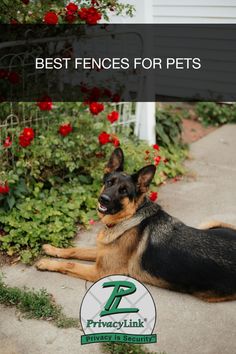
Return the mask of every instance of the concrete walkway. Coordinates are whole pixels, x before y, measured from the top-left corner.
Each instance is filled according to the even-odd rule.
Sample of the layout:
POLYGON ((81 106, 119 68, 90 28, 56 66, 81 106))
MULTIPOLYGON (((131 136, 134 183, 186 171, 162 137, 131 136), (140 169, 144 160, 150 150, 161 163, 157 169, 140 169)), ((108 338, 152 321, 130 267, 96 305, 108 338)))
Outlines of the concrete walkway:
MULTIPOLYGON (((193 177, 185 177, 182 181, 175 183, 169 183, 161 189, 159 203, 169 212, 190 225, 196 226, 205 221, 215 219, 236 224, 236 125, 227 125, 210 134, 192 145, 191 150, 192 159, 186 164, 193 177)), ((168 354, 235 354, 236 342, 236 302, 213 304, 208 304, 192 297, 149 286, 157 307, 157 321, 156 330, 159 340, 157 344, 148 346, 149 349, 157 352, 164 351, 168 354)), ((0 354, 55 354, 62 353, 66 354, 91 353, 99 353, 99 345, 80 346, 80 331, 76 329, 59 329, 46 322, 19 318, 13 309, 0 307, 0 354)), ((5 280, 9 285, 34 287, 36 289, 45 288, 54 295, 57 302, 62 305, 66 314, 75 317, 79 316, 80 304, 86 289, 90 284, 80 280, 54 273, 36 271, 33 267, 26 267, 22 265, 9 266, 4 267, 5 280)), ((78 238, 78 244, 94 244, 97 230, 100 226, 96 225, 92 231, 81 233, 78 238)))

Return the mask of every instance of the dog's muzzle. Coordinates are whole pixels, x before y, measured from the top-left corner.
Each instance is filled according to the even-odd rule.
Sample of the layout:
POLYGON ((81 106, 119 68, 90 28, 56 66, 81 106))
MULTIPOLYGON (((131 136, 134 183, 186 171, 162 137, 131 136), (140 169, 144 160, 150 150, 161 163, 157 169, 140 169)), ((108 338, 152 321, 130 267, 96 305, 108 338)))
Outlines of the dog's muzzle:
POLYGON ((108 207, 111 201, 111 199, 108 195, 104 194, 102 194, 99 198, 99 202, 98 209, 101 213, 105 213, 108 209, 108 207))

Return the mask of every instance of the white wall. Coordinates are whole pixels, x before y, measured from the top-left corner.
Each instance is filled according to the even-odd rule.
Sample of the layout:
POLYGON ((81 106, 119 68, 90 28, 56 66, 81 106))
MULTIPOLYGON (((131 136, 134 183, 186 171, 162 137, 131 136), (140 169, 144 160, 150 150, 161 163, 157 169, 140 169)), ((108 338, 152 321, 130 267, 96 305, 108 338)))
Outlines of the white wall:
MULTIPOLYGON (((236 0, 150 0, 153 4, 153 22, 156 23, 236 23, 236 0)), ((136 0, 137 3, 141 0, 136 0)))
POLYGON ((236 23, 236 0, 124 0, 120 0, 124 3, 134 4, 136 11, 135 16, 131 18, 119 16, 112 16, 112 22, 115 23, 236 23))

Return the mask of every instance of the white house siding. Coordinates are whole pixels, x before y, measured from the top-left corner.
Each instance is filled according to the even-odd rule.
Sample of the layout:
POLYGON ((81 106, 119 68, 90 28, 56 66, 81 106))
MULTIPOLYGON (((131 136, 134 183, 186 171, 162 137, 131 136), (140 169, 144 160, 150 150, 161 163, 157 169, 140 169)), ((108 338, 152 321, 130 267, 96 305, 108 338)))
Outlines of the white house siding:
POLYGON ((153 22, 156 23, 209 23, 236 23, 236 0, 151 0, 153 3, 153 22))
POLYGON ((121 2, 135 5, 136 11, 134 18, 130 18, 119 16, 113 16, 112 21, 114 23, 209 23, 236 23, 236 0, 124 0, 121 2))

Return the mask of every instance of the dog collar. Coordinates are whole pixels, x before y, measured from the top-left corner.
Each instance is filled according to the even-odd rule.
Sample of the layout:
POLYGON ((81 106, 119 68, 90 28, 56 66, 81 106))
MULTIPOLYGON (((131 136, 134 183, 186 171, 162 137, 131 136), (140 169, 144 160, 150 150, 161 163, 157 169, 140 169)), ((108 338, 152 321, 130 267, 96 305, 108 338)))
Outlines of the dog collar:
POLYGON ((122 221, 117 224, 105 224, 105 229, 101 230, 102 232, 98 234, 98 240, 104 244, 108 244, 113 242, 127 231, 132 228, 140 224, 146 218, 156 214, 158 210, 162 209, 159 205, 150 201, 147 201, 144 206, 142 203, 142 208, 138 208, 140 209, 130 218, 122 221))
POLYGON ((116 225, 114 224, 106 224, 106 227, 108 228, 112 228, 116 225))

